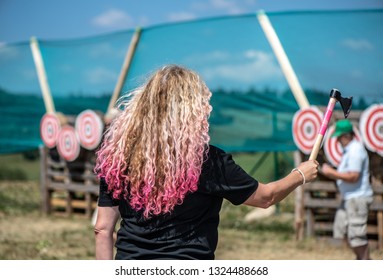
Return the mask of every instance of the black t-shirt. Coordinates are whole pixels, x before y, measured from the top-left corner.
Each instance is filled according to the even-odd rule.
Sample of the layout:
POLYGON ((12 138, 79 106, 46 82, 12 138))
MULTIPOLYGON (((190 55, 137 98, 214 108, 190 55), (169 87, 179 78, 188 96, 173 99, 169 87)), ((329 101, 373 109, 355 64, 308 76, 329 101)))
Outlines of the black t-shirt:
POLYGON ((127 200, 114 200, 107 191, 107 184, 101 179, 99 200, 98 205, 102 207, 118 206, 122 218, 115 245, 117 249, 116 259, 213 259, 218 240, 219 214, 224 197, 235 205, 243 204, 258 187, 258 182, 249 175, 239 166, 234 161, 231 155, 218 148, 210 145, 208 157, 204 163, 196 192, 187 194, 182 204, 176 206, 170 214, 165 214, 144 219, 141 213, 132 209, 127 200))

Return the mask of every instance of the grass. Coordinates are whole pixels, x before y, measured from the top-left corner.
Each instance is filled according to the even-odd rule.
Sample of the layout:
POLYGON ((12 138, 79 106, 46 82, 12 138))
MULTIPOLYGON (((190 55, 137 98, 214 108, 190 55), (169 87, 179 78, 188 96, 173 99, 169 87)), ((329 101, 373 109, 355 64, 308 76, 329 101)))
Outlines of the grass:
POLYGON ((0 155, 0 180, 33 180, 31 181, 39 180, 40 172, 39 159, 33 159, 27 160, 23 154, 11 154, 9 155, 0 155))

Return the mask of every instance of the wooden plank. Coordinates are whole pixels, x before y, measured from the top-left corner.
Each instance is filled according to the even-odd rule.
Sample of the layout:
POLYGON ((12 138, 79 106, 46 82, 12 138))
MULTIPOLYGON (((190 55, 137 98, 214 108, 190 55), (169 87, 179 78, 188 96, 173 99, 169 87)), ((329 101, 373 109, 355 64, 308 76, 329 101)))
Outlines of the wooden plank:
POLYGON ((319 199, 311 198, 309 194, 305 193, 304 200, 305 204, 305 208, 333 208, 337 209, 340 204, 340 201, 336 199, 325 199, 327 198, 319 199))
POLYGON ((99 193, 99 186, 97 185, 86 185, 79 183, 68 183, 70 184, 62 183, 52 182, 49 187, 49 189, 60 190, 76 191, 83 192, 89 192, 98 195, 99 193))
MULTIPOLYGON (((317 231, 325 231, 332 232, 333 230, 333 223, 331 222, 316 222, 314 225, 314 230, 317 231)), ((376 225, 372 224, 368 224, 367 227, 367 234, 377 234, 378 232, 378 228, 376 225)))
POLYGON ((55 161, 53 160, 49 157, 47 157, 47 165, 49 168, 53 168, 57 169, 64 168, 66 165, 67 164, 63 161, 55 161))
POLYGON ((383 201, 373 201, 370 207, 371 210, 376 211, 383 211, 383 201))
MULTIPOLYGON (((84 200, 74 200, 74 198, 71 202, 71 205, 73 209, 83 209, 85 210, 88 206, 88 202, 84 200)), ((53 198, 52 201, 52 206, 66 208, 67 204, 66 205, 66 200, 59 198, 53 198)), ((94 210, 97 206, 97 202, 93 201, 92 200, 91 206, 94 210)))
MULTIPOLYGON (((73 180, 75 179, 80 180, 84 180, 82 181, 89 180, 98 181, 97 176, 91 173, 77 172, 70 172, 70 176, 72 179, 73 180)), ((61 178, 67 175, 62 171, 47 170, 47 175, 48 175, 54 178, 61 178)))
POLYGON ((323 181, 319 182, 317 182, 309 183, 304 186, 304 190, 307 191, 320 191, 333 192, 337 192, 337 189, 335 183, 332 181, 327 182, 323 181))
POLYGON ((372 184, 373 192, 374 190, 374 195, 383 195, 383 185, 381 184, 374 183, 376 184, 372 184))
POLYGON ((378 247, 379 249, 383 249, 383 211, 379 211, 377 214, 377 220, 378 242, 378 247))

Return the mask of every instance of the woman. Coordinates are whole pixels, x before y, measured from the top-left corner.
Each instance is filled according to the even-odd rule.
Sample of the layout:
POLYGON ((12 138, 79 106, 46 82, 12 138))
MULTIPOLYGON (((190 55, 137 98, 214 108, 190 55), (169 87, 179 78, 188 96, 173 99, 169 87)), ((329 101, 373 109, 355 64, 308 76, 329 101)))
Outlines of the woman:
POLYGON ((254 179, 235 163, 231 156, 220 149, 209 144, 208 119, 211 109, 209 102, 211 93, 200 77, 192 71, 175 65, 170 65, 158 70, 147 83, 133 92, 128 100, 122 103, 124 109, 114 120, 105 134, 105 139, 97 154, 96 171, 100 179, 100 194, 98 208, 98 216, 95 227, 97 259, 113 259, 113 234, 117 220, 121 216, 121 222, 115 245, 117 249, 115 259, 213 259, 218 240, 219 211, 224 197, 236 205, 243 204, 265 208, 280 201, 298 186, 305 182, 312 181, 317 175, 317 161, 304 162, 293 172, 282 179, 268 184, 263 184, 254 179))

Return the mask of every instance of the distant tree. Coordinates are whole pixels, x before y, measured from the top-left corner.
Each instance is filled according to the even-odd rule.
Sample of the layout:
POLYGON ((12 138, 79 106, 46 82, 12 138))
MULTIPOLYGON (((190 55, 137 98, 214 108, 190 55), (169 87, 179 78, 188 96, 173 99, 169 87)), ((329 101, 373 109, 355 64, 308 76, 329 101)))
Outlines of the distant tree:
POLYGON ((356 107, 355 108, 363 110, 366 109, 369 105, 363 96, 361 97, 360 97, 359 101, 356 107))
POLYGON ((39 153, 38 149, 36 149, 32 150, 26 151, 22 153, 23 157, 27 160, 33 161, 38 159, 39 157, 39 153))

